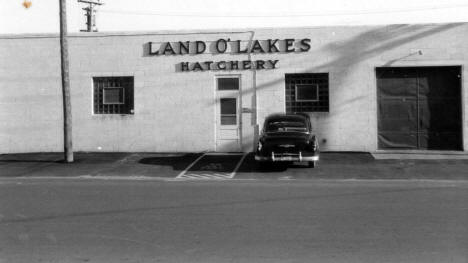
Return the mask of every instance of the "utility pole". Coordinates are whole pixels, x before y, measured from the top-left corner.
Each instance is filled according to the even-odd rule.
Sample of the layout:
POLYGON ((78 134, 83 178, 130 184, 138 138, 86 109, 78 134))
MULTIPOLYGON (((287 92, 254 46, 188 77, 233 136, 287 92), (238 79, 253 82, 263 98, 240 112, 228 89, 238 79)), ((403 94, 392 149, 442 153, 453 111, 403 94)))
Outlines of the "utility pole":
POLYGON ((98 6, 104 4, 99 1, 101 0, 78 0, 78 2, 85 3, 89 6, 82 9, 86 11, 86 20, 87 28, 84 30, 80 30, 83 32, 96 32, 98 31, 96 25, 96 11, 95 6, 98 6))
POLYGON ((72 135, 72 122, 71 103, 70 94, 69 71, 68 47, 67 34, 66 7, 66 0, 59 0, 60 11, 60 40, 61 62, 61 76, 62 84, 63 106, 64 134, 64 154, 65 162, 69 163, 73 162, 72 135))

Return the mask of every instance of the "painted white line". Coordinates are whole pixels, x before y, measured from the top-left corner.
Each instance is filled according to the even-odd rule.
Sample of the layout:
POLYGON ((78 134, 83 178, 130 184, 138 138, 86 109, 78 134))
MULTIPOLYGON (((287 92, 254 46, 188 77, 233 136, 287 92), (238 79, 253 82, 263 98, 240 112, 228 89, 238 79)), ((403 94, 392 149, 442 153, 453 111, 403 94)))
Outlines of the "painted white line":
POLYGON ((206 155, 207 156, 216 156, 235 155, 239 156, 241 154, 237 153, 219 153, 213 152, 215 153, 205 153, 188 166, 185 170, 178 175, 175 179, 212 179, 216 180, 231 179, 235 176, 236 173, 243 161, 247 154, 248 153, 244 153, 232 172, 230 173, 219 173, 221 172, 206 173, 188 172, 200 159, 206 155))
POLYGON ((234 178, 235 175, 243 162, 245 158, 248 154, 249 153, 244 153, 244 154, 236 166, 234 170, 230 175, 231 180, 233 178, 234 178))
POLYGON ((210 177, 214 178, 229 179, 230 179, 229 174, 215 174, 210 176, 210 177))
POLYGON ((192 167, 202 158, 207 154, 205 153, 204 153, 193 162, 183 171, 175 178, 180 178, 192 167))
POLYGON ((207 177, 203 175, 193 174, 184 174, 181 178, 187 179, 187 178, 191 179, 189 178, 194 178, 196 179, 201 178, 205 178, 207 177))
POLYGON ((227 153, 223 152, 209 152, 207 153, 206 154, 206 155, 213 156, 224 156, 237 155, 241 155, 244 153, 230 152, 227 153))
POLYGON ((182 176, 179 178, 188 179, 230 179, 230 174, 226 173, 217 173, 209 174, 207 173, 201 174, 187 173, 182 176))

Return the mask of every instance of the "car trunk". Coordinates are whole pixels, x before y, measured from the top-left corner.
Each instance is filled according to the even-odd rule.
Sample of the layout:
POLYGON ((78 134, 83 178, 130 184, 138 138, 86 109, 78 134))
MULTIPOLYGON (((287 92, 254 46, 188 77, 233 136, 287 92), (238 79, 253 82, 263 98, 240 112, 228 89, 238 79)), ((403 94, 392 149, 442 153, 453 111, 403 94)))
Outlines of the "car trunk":
POLYGON ((264 151, 268 152, 287 153, 296 153, 299 151, 303 151, 306 147, 309 134, 297 132, 277 132, 273 133, 266 133, 264 137, 263 143, 263 147, 264 151))

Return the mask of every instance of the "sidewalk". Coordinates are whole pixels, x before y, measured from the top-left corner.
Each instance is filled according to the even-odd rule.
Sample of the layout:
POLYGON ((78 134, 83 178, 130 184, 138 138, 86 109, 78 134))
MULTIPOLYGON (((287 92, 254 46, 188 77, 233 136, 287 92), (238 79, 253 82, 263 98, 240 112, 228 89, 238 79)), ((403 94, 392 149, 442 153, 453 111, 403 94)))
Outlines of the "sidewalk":
POLYGON ((41 177, 45 176, 50 177, 103 176, 131 176, 164 177, 170 178, 176 176, 200 155, 193 153, 171 154, 149 153, 87 153, 79 152, 74 154, 74 163, 63 163, 63 153, 38 153, 16 154, 8 154, 0 155, 0 176, 5 177, 24 177, 30 176, 41 177))
MULTIPOLYGON (((299 164, 284 165, 275 163, 265 168, 258 166, 255 162, 252 154, 248 154, 241 164, 233 177, 234 179, 422 179, 445 180, 468 180, 468 160, 377 160, 368 153, 336 153, 326 152, 322 154, 317 168, 309 168, 299 164)), ((63 153, 44 153, 6 154, 0 155, 0 177, 93 177, 97 176, 175 178, 198 159, 203 153, 83 153, 75 153, 75 163, 63 163, 63 153)), ((203 171, 212 167, 220 168, 224 161, 217 162, 216 158, 210 158, 211 165, 204 165, 203 171)), ((196 164, 191 170, 196 169, 196 164)))

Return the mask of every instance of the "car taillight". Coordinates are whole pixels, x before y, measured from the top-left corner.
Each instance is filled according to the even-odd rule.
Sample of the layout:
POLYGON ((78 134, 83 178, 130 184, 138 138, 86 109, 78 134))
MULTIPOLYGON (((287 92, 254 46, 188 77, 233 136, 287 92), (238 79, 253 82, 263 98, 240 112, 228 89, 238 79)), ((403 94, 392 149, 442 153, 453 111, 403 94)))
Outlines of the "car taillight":
POLYGON ((318 148, 318 143, 315 136, 314 135, 311 139, 311 140, 308 141, 309 147, 314 151, 316 151, 318 148))

